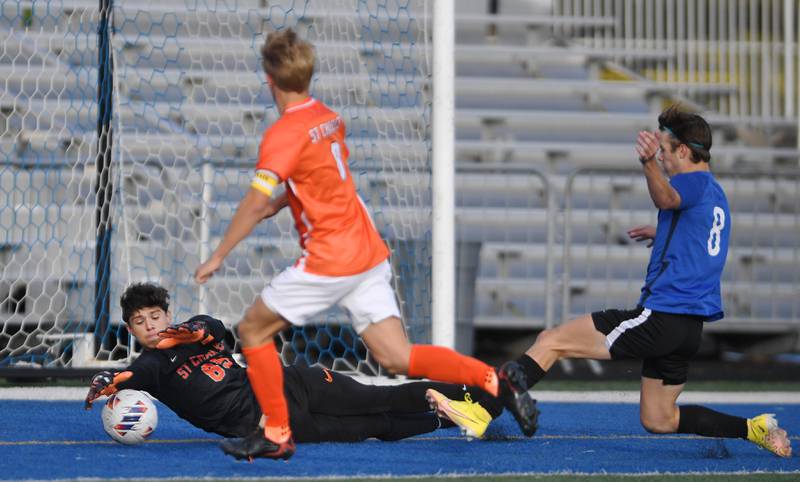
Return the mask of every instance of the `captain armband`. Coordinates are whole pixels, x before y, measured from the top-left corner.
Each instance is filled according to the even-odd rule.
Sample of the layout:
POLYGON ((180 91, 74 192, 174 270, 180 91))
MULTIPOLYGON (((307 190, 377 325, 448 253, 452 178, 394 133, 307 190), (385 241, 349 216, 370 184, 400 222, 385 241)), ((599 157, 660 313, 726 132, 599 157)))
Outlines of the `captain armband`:
POLYGON ((267 170, 257 170, 255 175, 251 183, 251 187, 263 193, 269 197, 271 197, 275 188, 278 184, 278 180, 272 172, 267 170))

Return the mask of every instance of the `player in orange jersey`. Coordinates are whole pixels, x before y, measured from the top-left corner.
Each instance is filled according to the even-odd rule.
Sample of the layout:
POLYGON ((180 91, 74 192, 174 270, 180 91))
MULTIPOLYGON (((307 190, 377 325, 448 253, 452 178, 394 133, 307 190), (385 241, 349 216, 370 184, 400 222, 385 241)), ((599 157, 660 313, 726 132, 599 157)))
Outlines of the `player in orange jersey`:
POLYGON ((254 178, 216 250, 195 272, 195 281, 203 284, 218 270, 227 254, 261 221, 288 205, 292 213, 303 251, 297 262, 274 278, 246 312, 238 328, 248 366, 248 376, 262 410, 267 417, 265 428, 245 438, 226 440, 221 447, 225 452, 238 458, 289 458, 295 451, 284 394, 281 364, 273 342, 273 336, 291 325, 302 326, 314 315, 337 304, 349 311, 354 326, 377 361, 390 372, 480 387, 496 397, 503 384, 493 368, 477 360, 443 347, 409 344, 391 284, 389 253, 358 194, 347 164, 349 152, 345 143, 345 125, 340 116, 308 94, 316 57, 312 45, 300 39, 290 28, 281 32, 270 34, 261 50, 263 69, 280 117, 262 136, 254 178), (282 181, 287 184, 285 194, 273 198, 273 190, 282 181))

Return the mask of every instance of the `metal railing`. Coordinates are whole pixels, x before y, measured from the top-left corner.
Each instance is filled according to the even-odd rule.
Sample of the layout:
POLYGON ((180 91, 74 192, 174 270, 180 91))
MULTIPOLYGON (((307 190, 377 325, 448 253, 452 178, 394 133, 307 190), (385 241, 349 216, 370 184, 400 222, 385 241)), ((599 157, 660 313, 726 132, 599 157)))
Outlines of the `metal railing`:
POLYGON ((798 52, 797 47, 799 10, 795 0, 753 0, 747 1, 693 0, 554 0, 552 14, 592 18, 616 18, 615 28, 564 25, 555 27, 555 35, 600 49, 619 49, 632 52, 644 49, 662 50, 673 54, 667 59, 642 59, 623 54, 613 60, 646 78, 662 83, 708 83, 734 87, 733 92, 699 95, 686 95, 706 107, 735 117, 796 118, 798 111, 798 52))
MULTIPOLYGON (((549 177, 539 169, 530 167, 488 164, 482 166, 458 167, 457 191, 456 230, 459 243, 477 243, 481 245, 481 260, 483 273, 477 273, 479 283, 488 283, 496 289, 493 309, 475 314, 479 317, 498 319, 500 325, 514 317, 512 312, 520 310, 526 320, 517 327, 533 324, 537 327, 553 327, 556 319, 557 267, 556 243, 558 208, 557 195, 549 177), (534 299, 538 293, 530 293, 516 301, 508 288, 516 283, 536 280, 542 283, 540 295, 544 300, 534 299), (464 182, 467 176, 480 176, 471 187, 464 182), (526 304, 534 301, 538 307, 514 306, 519 303, 526 304)), ((459 273, 465 273, 459 265, 459 273)))

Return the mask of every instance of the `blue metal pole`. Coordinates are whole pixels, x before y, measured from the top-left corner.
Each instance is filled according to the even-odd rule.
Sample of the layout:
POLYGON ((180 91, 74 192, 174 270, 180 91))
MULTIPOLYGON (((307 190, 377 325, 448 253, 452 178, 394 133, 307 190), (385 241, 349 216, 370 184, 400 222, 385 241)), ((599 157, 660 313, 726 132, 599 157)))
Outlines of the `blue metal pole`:
POLYGON ((112 231, 111 214, 111 200, 113 192, 113 180, 111 173, 113 135, 111 122, 113 111, 113 65, 111 60, 110 27, 111 14, 113 7, 113 0, 99 0, 100 15, 98 27, 98 78, 97 99, 98 105, 96 171, 95 196, 96 202, 95 222, 96 226, 94 314, 95 351, 110 344, 106 338, 109 326, 110 312, 111 240, 112 231))

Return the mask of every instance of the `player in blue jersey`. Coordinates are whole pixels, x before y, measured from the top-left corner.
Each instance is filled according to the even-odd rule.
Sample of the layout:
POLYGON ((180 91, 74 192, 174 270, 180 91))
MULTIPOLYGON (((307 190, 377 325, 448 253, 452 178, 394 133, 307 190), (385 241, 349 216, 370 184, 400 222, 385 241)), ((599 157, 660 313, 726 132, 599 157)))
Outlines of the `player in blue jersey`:
POLYGON ((686 383, 689 362, 698 350, 704 323, 721 319, 723 315, 720 290, 720 281, 727 254, 731 227, 731 218, 725 193, 710 171, 709 164, 712 141, 710 126, 700 115, 683 112, 673 107, 660 114, 658 132, 639 132, 636 147, 652 200, 659 210, 657 227, 642 226, 631 229, 627 234, 638 241, 652 240, 652 251, 638 307, 629 310, 611 309, 582 316, 540 334, 531 348, 517 360, 504 364, 499 371, 501 379, 509 380, 514 390, 520 394, 542 379, 554 363, 561 358, 608 359, 642 359, 640 416, 643 427, 651 433, 683 433, 714 437, 747 439, 782 457, 791 456, 791 447, 786 432, 778 426, 773 414, 765 414, 749 419, 729 415, 696 405, 677 405, 676 401, 686 383))

